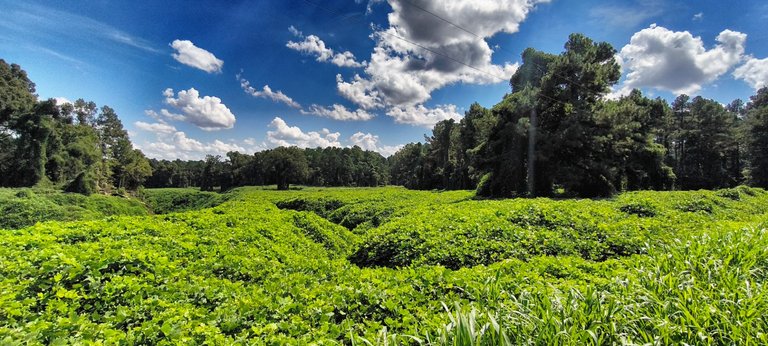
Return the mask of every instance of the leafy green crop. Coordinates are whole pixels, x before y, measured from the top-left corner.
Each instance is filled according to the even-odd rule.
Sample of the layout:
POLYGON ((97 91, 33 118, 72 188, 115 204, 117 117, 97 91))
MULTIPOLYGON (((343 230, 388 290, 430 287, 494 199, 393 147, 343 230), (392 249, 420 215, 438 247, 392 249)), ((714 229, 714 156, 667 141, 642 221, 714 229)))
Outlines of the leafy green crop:
POLYGON ((149 214, 147 209, 142 202, 136 199, 113 196, 95 195, 87 196, 50 190, 36 189, 14 189, 0 188, 0 229, 15 229, 29 226, 41 221, 65 221, 98 219, 112 215, 128 215, 141 216, 149 214))
MULTIPOLYGON (((72 222, 43 222, 20 230, 5 230, 0 240, 0 341, 4 344, 312 344, 463 345, 766 344, 768 337, 766 275, 768 271, 768 194, 759 189, 737 188, 739 199, 731 192, 639 192, 620 195, 615 200, 472 200, 471 192, 423 192, 392 188, 272 190, 241 188, 219 198, 212 208, 150 216, 110 216, 72 222), (698 204, 712 207, 703 212, 698 204)), ((162 200, 169 201, 192 192, 164 190, 162 200)), ((16 198, 34 198, 34 194, 7 191, 16 198)))

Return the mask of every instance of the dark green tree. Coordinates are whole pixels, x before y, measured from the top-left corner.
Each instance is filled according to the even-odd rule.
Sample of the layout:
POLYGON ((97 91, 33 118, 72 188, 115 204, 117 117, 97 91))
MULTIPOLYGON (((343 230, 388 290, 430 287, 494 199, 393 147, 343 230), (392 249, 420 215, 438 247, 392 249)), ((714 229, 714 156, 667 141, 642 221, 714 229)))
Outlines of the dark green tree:
POLYGON ((277 185, 278 190, 288 190, 291 184, 297 184, 303 182, 307 177, 309 173, 309 167, 308 162, 303 150, 297 147, 280 147, 269 150, 265 153, 265 165, 267 173, 274 181, 277 185))
POLYGON ((752 97, 746 112, 746 117, 748 140, 747 150, 750 158, 750 167, 749 174, 752 185, 764 188, 768 188, 768 87, 763 87, 752 97))

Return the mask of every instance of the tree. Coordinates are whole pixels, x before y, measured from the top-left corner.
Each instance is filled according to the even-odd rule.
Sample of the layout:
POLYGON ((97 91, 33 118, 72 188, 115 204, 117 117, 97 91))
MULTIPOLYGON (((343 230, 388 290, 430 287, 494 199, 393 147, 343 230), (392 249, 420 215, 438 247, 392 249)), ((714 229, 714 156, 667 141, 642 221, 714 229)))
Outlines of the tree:
POLYGON ((0 130, 11 125, 15 117, 31 112, 36 104, 37 99, 35 85, 28 77, 25 71, 18 64, 7 64, 4 59, 0 59, 0 130))
POLYGON ((620 76, 619 67, 614 58, 615 50, 607 43, 596 43, 581 34, 572 34, 565 46, 565 51, 557 56, 529 49, 523 53, 523 64, 510 80, 514 92, 493 109, 499 116, 499 121, 489 137, 486 147, 488 176, 477 190, 480 195, 499 197, 524 194, 529 187, 533 190, 528 192, 536 196, 553 194, 556 183, 564 187, 567 193, 588 197, 609 195, 616 191, 614 175, 616 170, 610 162, 611 156, 605 154, 607 129, 599 124, 595 114, 602 98, 618 80, 620 76), (527 137, 535 131, 537 135, 529 141, 527 137))
POLYGON ((768 87, 762 87, 755 95, 750 98, 751 100, 747 107, 746 117, 748 138, 748 152, 750 160, 750 180, 753 185, 764 188, 768 188, 768 87))
POLYGON ((267 173, 270 177, 277 185, 278 190, 288 190, 291 184, 301 183, 308 176, 309 170, 307 159, 302 150, 297 147, 280 147, 269 150, 265 153, 265 165, 267 173))
POLYGON ((677 163, 675 171, 679 187, 684 190, 699 189, 713 189, 733 186, 738 182, 730 173, 728 161, 730 152, 736 148, 734 125, 734 119, 720 103, 700 97, 695 97, 689 102, 685 102, 687 97, 682 96, 672 105, 679 122, 675 141, 677 145, 677 163))

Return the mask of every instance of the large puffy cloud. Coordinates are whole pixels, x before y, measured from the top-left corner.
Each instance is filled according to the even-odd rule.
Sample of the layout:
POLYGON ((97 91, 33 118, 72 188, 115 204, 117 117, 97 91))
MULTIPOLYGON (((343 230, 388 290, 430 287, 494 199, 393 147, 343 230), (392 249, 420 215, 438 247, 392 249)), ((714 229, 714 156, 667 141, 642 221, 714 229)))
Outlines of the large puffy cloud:
POLYGON ((279 117, 275 117, 269 125, 273 130, 267 132, 267 141, 274 146, 297 146, 303 148, 326 147, 341 147, 341 143, 339 142, 340 132, 333 132, 324 128, 320 131, 303 132, 298 126, 289 126, 284 120, 279 117))
POLYGON ((284 103, 290 107, 298 109, 302 106, 291 98, 279 90, 274 92, 267 84, 260 90, 256 89, 251 86, 249 81, 244 78, 239 74, 235 76, 240 82, 241 86, 245 92, 254 97, 271 99, 272 101, 277 102, 284 103))
POLYGON ((756 90, 768 86, 768 58, 758 59, 750 57, 744 64, 736 69, 733 74, 735 78, 743 80, 756 90))
POLYGON ((706 49, 700 37, 695 37, 687 31, 677 32, 655 25, 651 26, 634 34, 629 43, 621 49, 619 55, 623 70, 627 73, 626 80, 617 94, 627 94, 632 88, 648 87, 678 93, 690 94, 699 91, 705 84, 710 83, 726 73, 743 59, 746 34, 729 30, 722 31, 716 38, 717 43, 712 49, 706 49))
POLYGON ((350 82, 345 82, 341 75, 336 74, 338 93, 349 100, 351 100, 363 109, 372 109, 382 107, 381 99, 378 92, 374 89, 375 85, 372 81, 363 78, 356 74, 350 82))
POLYGON ((175 40, 169 45, 177 51, 173 55, 174 59, 181 63, 204 71, 209 73, 220 72, 223 66, 223 61, 217 58, 211 53, 204 49, 198 47, 188 40, 175 40))
POLYGON ((403 145, 392 146, 384 145, 380 145, 379 141, 379 136, 368 133, 357 132, 348 139, 352 146, 357 146, 364 150, 374 151, 378 152, 385 157, 388 157, 392 155, 403 147, 403 145))
POLYGON ((506 82, 517 69, 518 65, 509 63, 498 65, 492 62, 493 51, 486 40, 499 33, 516 33, 521 23, 541 0, 462 0, 450 1, 428 0, 388 0, 393 11, 388 15, 389 27, 375 31, 372 37, 377 41, 363 78, 357 75, 348 81, 337 76, 337 87, 339 94, 365 109, 384 107, 390 109, 387 113, 398 122, 423 125, 433 122, 428 117, 439 117, 446 107, 438 107, 436 111, 425 111, 424 103, 430 99, 433 91, 455 83, 486 84, 506 82), (412 117, 404 113, 405 108, 412 111, 412 117))
POLYGON ((348 110, 344 105, 335 104, 330 107, 325 107, 315 104, 313 104, 308 111, 301 110, 301 114, 307 114, 316 115, 342 121, 364 121, 372 119, 375 116, 363 109, 358 109, 354 111, 348 110))
POLYGON ((183 113, 183 120, 187 121, 195 125, 204 130, 208 131, 233 128, 236 119, 230 110, 221 101, 218 97, 207 96, 201 97, 198 91, 193 88, 186 90, 179 91, 176 98, 174 95, 174 91, 168 87, 163 93, 166 98, 165 102, 169 105, 174 107, 183 113))
MULTIPOLYGON (((355 57, 354 54, 348 51, 340 52, 335 52, 333 49, 326 47, 325 43, 317 36, 313 35, 305 36, 303 41, 295 42, 290 40, 286 45, 286 47, 303 53, 316 56, 316 60, 320 62, 329 62, 340 67, 361 67, 365 66, 365 62, 358 62, 355 57)), ((303 37, 300 31, 299 31, 292 26, 293 30, 290 31, 296 36, 303 37)))
POLYGON ((430 128, 440 121, 452 119, 457 120, 461 120, 461 114, 457 113, 455 105, 442 105, 432 108, 428 108, 422 105, 416 105, 418 106, 394 107, 392 108, 386 113, 390 116, 394 118, 397 123, 407 124, 427 127, 430 128))

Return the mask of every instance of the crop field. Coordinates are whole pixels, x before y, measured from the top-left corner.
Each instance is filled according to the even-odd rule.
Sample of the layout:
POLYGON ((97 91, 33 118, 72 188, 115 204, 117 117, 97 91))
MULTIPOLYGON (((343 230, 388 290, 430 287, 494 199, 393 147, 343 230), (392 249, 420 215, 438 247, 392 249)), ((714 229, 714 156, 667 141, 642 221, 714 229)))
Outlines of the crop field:
MULTIPOLYGON (((122 215, 84 213, 35 224, 33 215, 14 223, 4 222, 0 244, 0 343, 6 345, 70 344, 179 345, 203 344, 444 345, 768 344, 768 289, 768 192, 744 187, 717 191, 624 193, 612 199, 592 200, 510 199, 481 201, 467 191, 435 192, 388 188, 308 188, 286 191, 243 187, 221 195, 171 189, 147 190, 143 212, 125 207, 122 215)), ((2 190, 4 200, 36 198, 16 190, 2 190)))

